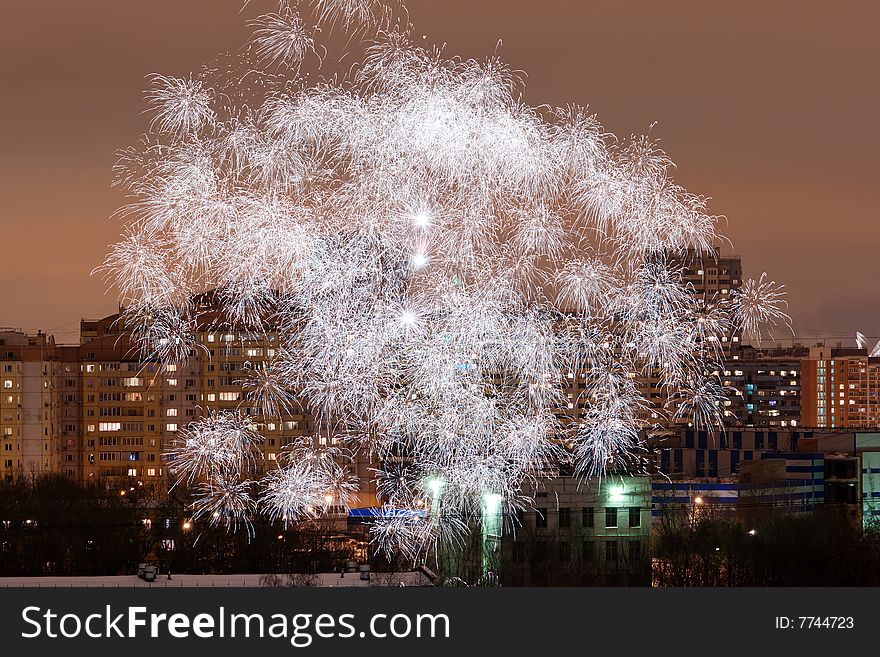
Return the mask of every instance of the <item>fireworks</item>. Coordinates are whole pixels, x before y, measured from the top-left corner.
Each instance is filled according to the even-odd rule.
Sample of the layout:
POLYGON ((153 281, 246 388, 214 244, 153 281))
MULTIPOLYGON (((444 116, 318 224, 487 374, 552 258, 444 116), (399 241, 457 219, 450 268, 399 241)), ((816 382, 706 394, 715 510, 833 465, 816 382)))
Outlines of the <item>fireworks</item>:
POLYGON ((285 6, 280 14, 272 13, 259 17, 250 23, 255 29, 252 42, 255 48, 256 55, 262 60, 272 63, 284 63, 297 70, 308 54, 314 51, 315 46, 314 39, 308 34, 298 13, 285 6))
POLYGON ((752 279, 744 281, 742 287, 734 292, 736 303, 734 313, 735 320, 742 329, 745 336, 759 342, 763 336, 761 328, 781 323, 791 328, 791 318, 783 310, 787 305, 785 298, 784 285, 780 285, 773 281, 766 281, 767 273, 763 273, 758 281, 752 279))
POLYGON ((119 182, 134 198, 119 214, 127 221, 126 236, 112 251, 104 267, 127 307, 125 322, 146 358, 169 364, 186 360, 197 347, 198 311, 189 299, 211 289, 230 330, 277 334, 278 350, 242 373, 246 397, 238 413, 210 413, 182 431, 170 465, 180 481, 200 482, 195 513, 234 529, 256 511, 287 524, 348 505, 357 488, 342 456, 362 449, 379 457, 376 478, 383 510, 373 528, 378 546, 420 558, 441 544, 460 544, 489 507, 506 521, 531 502, 520 492, 566 459, 584 476, 599 476, 632 463, 651 412, 635 381, 640 374, 658 377, 671 403, 671 413, 717 424, 723 395, 718 382, 705 377, 721 357, 721 337, 743 327, 749 335, 786 316, 779 309, 781 291, 772 284, 748 283, 733 301, 698 299, 682 280, 680 262, 691 253, 709 254, 717 235, 704 200, 673 184, 670 159, 647 137, 619 144, 584 108, 536 109, 521 103, 522 80, 498 59, 463 61, 411 43, 403 7, 377 0, 313 0, 257 18, 250 51, 263 66, 232 75, 228 63, 187 80, 154 75, 149 93, 152 136, 119 156, 119 182), (252 479, 259 440, 249 415, 280 421, 296 405, 312 415, 323 434, 311 447, 292 445, 261 481, 252 479), (347 32, 363 63, 339 72, 315 56, 322 26, 347 32), (300 74, 313 59, 322 76, 300 74), (336 442, 345 449, 337 453, 319 446, 336 442))

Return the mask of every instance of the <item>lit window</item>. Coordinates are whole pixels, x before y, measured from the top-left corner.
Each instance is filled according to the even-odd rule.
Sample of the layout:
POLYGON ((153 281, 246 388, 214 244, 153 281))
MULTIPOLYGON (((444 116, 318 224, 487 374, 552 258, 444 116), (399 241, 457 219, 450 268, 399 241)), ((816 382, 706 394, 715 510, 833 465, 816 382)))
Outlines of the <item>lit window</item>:
POLYGON ((175 379, 168 379, 167 382, 168 385, 173 387, 178 385, 178 381, 175 377, 175 379))
POLYGON ((4 388, 7 389, 12 389, 13 385, 13 384, 12 380, 4 380, 4 388))
POLYGON ((214 393, 208 393, 207 396, 207 401, 212 402, 216 401, 216 394, 214 393))
POLYGON ((166 424, 166 431, 170 432, 174 432, 178 430, 178 425, 175 423, 170 423, 166 424))
POLYGON ((171 408, 167 409, 166 414, 169 417, 177 417, 178 415, 178 409, 174 408, 171 408))

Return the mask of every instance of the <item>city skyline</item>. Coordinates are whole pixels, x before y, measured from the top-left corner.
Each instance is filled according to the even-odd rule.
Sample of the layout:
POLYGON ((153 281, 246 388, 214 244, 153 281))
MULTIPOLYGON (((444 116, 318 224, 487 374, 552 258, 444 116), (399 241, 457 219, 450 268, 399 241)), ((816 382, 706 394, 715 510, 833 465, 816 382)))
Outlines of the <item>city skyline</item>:
MULTIPOLYGON (((871 9, 844 2, 832 10, 798 4, 796 14, 782 3, 769 8, 752 3, 706 8, 685 1, 661 8, 647 6, 638 14, 608 5, 550 2, 536 8, 526 3, 505 3, 506 13, 490 2, 474 6, 457 1, 411 8, 412 18, 431 43, 453 33, 447 50, 475 58, 490 54, 503 34, 502 54, 513 67, 527 70, 526 100, 531 103, 587 102, 607 128, 621 136, 650 129, 678 164, 677 180, 693 191, 713 197, 712 212, 728 216, 732 251, 742 256, 747 276, 764 271, 787 286, 796 332, 851 340, 856 330, 875 336, 871 309, 878 299, 871 279, 871 246, 877 235, 868 218, 877 151, 869 130, 877 92, 868 77, 878 46, 870 41, 871 9), (827 249, 827 270, 815 266, 827 249)), ((122 225, 108 216, 125 200, 110 187, 115 149, 128 145, 147 125, 142 94, 149 72, 180 74, 196 68, 232 43, 244 42, 248 32, 238 0, 213 4, 211 30, 200 29, 204 2, 121 7, 105 1, 75 7, 54 3, 12 8, 5 23, 3 69, 13 101, 0 110, 7 153, 0 178, 6 203, 0 221, 5 240, 6 301, 0 324, 52 333, 62 342, 73 342, 80 316, 98 317, 116 310, 116 293, 89 272, 102 261, 108 244, 116 240, 122 225)), ((247 18, 266 8, 254 1, 244 12, 247 18)))

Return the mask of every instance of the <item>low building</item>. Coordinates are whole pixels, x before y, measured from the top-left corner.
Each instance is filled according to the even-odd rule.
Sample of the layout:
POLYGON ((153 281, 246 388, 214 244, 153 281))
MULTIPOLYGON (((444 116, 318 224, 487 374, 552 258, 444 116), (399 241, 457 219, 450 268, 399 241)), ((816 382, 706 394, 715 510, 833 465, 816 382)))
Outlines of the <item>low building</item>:
POLYGON ((650 581, 649 543, 650 539, 651 481, 649 476, 629 476, 609 475, 605 479, 583 482, 577 478, 564 476, 549 480, 539 489, 534 491, 535 508, 523 513, 511 523, 515 526, 502 538, 502 560, 501 583, 511 585, 559 585, 628 583, 643 584, 650 581))

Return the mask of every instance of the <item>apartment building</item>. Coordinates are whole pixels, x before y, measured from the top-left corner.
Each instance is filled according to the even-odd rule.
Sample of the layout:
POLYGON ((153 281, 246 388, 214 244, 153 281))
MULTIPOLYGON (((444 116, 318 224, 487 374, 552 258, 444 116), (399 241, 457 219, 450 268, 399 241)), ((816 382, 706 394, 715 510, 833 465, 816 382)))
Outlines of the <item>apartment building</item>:
POLYGON ((801 424, 801 358, 809 353, 809 348, 799 345, 788 348, 779 347, 764 350, 744 345, 739 348, 735 357, 728 360, 720 374, 722 384, 728 391, 724 412, 725 424, 729 426, 779 428, 796 427, 801 424))
POLYGON ((0 475, 8 479, 16 473, 35 475, 58 472, 61 466, 60 415, 61 408, 59 395, 61 368, 59 353, 53 338, 42 333, 31 335, 14 329, 0 329, 0 441, 0 475))
MULTIPOLYGON (((243 384, 251 371, 272 360, 280 344, 275 331, 255 332, 232 327, 218 315, 210 293, 194 299, 198 317, 196 344, 185 364, 163 366, 145 360, 129 339, 118 314, 95 320, 81 321, 81 345, 65 348, 64 359, 73 365, 70 379, 65 381, 66 401, 79 407, 80 426, 65 425, 80 434, 73 456, 64 456, 76 464, 75 473, 84 480, 106 481, 108 485, 119 485, 120 477, 142 485, 165 484, 174 464, 163 455, 181 430, 199 417, 223 411, 237 411, 249 415, 263 442, 254 454, 253 475, 257 477, 283 462, 285 448, 292 443, 318 447, 335 446, 337 439, 332 431, 318 429, 311 414, 293 402, 281 417, 266 417, 248 401, 243 384)), ((358 452, 348 467, 363 482, 354 506, 376 505, 375 488, 369 470, 378 466, 369 452, 358 452)))
POLYGON ((809 355, 801 360, 803 376, 802 424, 819 428, 870 428, 880 425, 880 358, 869 356, 866 349, 852 349, 837 347, 816 346, 809 350, 809 355))

